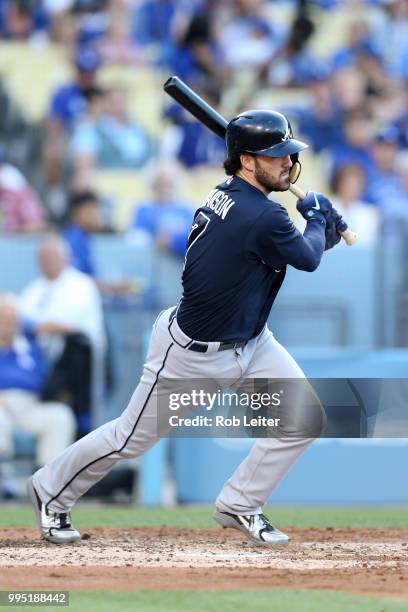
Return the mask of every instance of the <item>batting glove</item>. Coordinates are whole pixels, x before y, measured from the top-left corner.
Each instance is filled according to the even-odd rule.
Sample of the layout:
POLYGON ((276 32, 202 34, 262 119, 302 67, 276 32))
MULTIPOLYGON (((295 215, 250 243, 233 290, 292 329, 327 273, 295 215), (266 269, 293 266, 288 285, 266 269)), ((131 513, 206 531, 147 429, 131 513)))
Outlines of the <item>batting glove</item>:
POLYGON ((325 247, 325 251, 331 249, 337 244, 338 244, 341 238, 339 231, 342 231, 345 223, 341 215, 337 211, 333 207, 326 221, 325 235, 326 239, 325 247))
POLYGON ((316 218, 323 223, 326 221, 332 209, 332 202, 322 194, 317 192, 312 191, 307 193, 306 197, 302 200, 298 200, 296 207, 300 214, 308 221, 314 218, 316 218))

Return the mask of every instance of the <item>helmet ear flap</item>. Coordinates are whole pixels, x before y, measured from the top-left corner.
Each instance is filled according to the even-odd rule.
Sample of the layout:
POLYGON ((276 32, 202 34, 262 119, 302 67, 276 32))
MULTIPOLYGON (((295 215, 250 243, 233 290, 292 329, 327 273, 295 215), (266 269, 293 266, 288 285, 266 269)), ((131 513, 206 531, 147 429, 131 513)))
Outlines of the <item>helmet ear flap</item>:
POLYGON ((289 177, 290 175, 290 181, 293 185, 298 179, 300 175, 301 171, 301 164, 299 160, 299 153, 295 153, 290 156, 293 165, 291 166, 289 177))

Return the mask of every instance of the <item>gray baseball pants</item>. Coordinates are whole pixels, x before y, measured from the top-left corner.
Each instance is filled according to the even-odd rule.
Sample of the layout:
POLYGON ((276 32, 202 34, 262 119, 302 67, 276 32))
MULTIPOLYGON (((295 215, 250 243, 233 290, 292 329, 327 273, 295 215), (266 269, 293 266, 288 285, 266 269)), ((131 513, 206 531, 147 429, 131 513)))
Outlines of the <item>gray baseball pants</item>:
MULTIPOLYGON (((115 463, 124 458, 136 457, 144 453, 158 440, 157 425, 158 377, 182 379, 221 378, 236 381, 246 378, 304 378, 304 374, 293 358, 276 340, 267 327, 242 348, 218 351, 218 343, 210 343, 208 352, 202 353, 191 351, 186 348, 191 341, 170 316, 174 309, 170 308, 159 315, 155 323, 141 379, 127 407, 120 417, 103 425, 75 443, 34 474, 34 484, 42 501, 52 512, 68 512, 80 497, 111 470, 115 463)), ((256 440, 250 452, 223 487, 216 501, 216 505, 219 510, 245 515, 257 514, 279 482, 312 439, 291 437, 285 438, 264 438, 256 440)))

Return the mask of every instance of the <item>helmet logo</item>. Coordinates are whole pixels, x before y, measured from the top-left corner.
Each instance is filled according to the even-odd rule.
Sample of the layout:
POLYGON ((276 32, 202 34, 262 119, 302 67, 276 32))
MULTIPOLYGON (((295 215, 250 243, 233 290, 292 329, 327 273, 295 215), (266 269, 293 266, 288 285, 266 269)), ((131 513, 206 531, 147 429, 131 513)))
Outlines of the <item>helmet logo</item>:
POLYGON ((291 136, 291 130, 289 125, 287 125, 285 133, 282 138, 281 141, 284 142, 288 140, 291 136))

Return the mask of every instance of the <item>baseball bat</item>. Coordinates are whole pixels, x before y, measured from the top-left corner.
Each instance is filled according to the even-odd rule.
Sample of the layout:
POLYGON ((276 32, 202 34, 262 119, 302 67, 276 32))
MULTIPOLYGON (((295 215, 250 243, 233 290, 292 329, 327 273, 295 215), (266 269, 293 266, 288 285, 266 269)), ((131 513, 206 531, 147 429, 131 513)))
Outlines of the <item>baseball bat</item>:
MULTIPOLYGON (((228 121, 205 101, 184 82, 178 76, 172 76, 163 84, 163 90, 202 123, 221 138, 225 139, 226 130, 228 125, 228 121)), ((338 230, 342 237, 349 246, 353 245, 357 239, 357 234, 351 231, 343 220, 338 230)), ((300 200, 304 199, 306 196, 305 192, 296 185, 290 184, 289 190, 300 200)))

